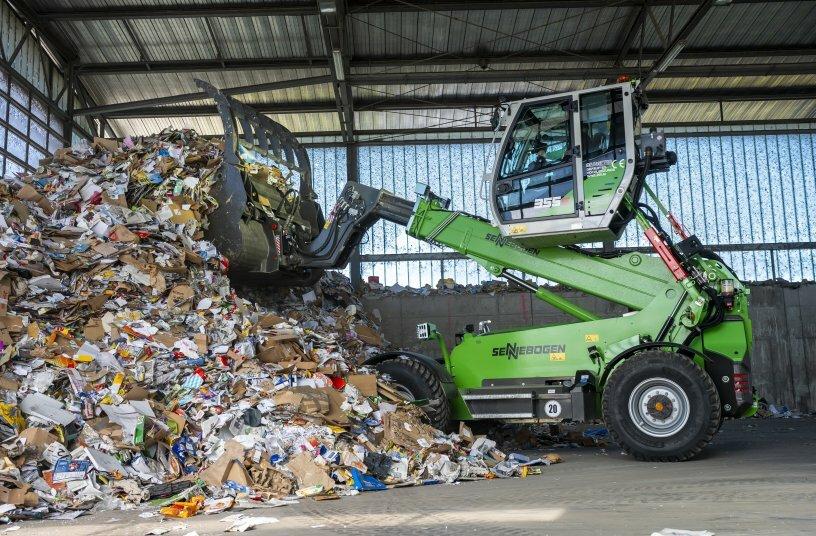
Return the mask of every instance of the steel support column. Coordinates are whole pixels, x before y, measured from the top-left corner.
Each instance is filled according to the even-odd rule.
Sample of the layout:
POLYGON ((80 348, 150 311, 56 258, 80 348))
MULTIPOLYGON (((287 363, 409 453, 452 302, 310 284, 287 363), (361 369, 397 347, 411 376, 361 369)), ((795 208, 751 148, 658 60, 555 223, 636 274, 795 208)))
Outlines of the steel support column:
POLYGON ((346 44, 343 3, 336 0, 319 0, 318 4, 320 19, 325 45, 329 55, 329 65, 333 81, 333 86, 341 130, 345 143, 354 143, 354 119, 353 100, 350 86, 347 80, 349 73, 349 56, 346 44))
MULTIPOLYGON (((346 145, 347 165, 347 180, 350 182, 359 182, 359 149, 357 143, 351 143, 346 145)), ((351 282, 354 289, 357 290, 362 285, 361 270, 361 254, 360 245, 358 244, 349 259, 349 273, 351 282)))
POLYGON ((66 96, 66 111, 67 117, 63 124, 63 135, 65 146, 70 147, 72 144, 74 120, 74 102, 75 80, 75 73, 73 63, 69 63, 65 72, 66 96))

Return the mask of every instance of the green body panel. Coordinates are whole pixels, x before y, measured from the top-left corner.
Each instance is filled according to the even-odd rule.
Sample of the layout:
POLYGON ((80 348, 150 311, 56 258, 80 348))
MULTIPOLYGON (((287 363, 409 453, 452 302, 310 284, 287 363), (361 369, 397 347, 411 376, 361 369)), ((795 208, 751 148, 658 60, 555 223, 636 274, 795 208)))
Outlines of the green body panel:
POLYGON ((626 163, 625 159, 620 159, 605 167, 593 174, 584 178, 584 196, 587 213, 592 215, 601 214, 607 210, 611 202, 614 193, 620 184, 623 177, 626 163))
MULTIPOLYGON (((538 249, 526 248, 511 238, 502 236, 496 227, 478 218, 444 209, 433 201, 420 199, 408 227, 408 234, 416 238, 442 244, 471 257, 495 275, 500 275, 505 269, 522 271, 626 306, 634 310, 642 310, 669 290, 674 290, 678 298, 684 287, 675 280, 659 259, 637 253, 633 253, 613 258, 593 257, 572 249, 561 247, 550 247, 538 249)), ((694 306, 695 312, 703 312, 703 306, 694 306)))
MULTIPOLYGON (((465 390, 489 387, 489 380, 515 378, 574 378, 578 371, 588 371, 599 379, 605 366, 621 353, 645 341, 663 341, 688 345, 701 351, 714 351, 738 362, 746 357, 751 347, 750 324, 747 311, 747 291, 727 268, 715 260, 695 259, 697 268, 716 286, 721 279, 732 279, 738 292, 727 322, 705 330, 699 336, 697 327, 707 315, 710 298, 699 291, 691 278, 677 282, 659 257, 633 253, 606 259, 563 247, 535 249, 525 248, 484 220, 447 210, 434 198, 420 198, 408 227, 408 235, 450 247, 468 256, 497 276, 508 269, 544 278, 627 307, 631 311, 623 316, 603 319, 542 288, 534 294, 578 319, 575 323, 519 329, 479 334, 466 333, 451 353, 443 351, 445 363, 459 392, 452 402, 453 418, 467 421, 471 416, 461 395, 465 390)), ((698 365, 703 366, 702 358, 697 358, 698 365)), ((604 386, 598 385, 598 395, 604 386)))
MULTIPOLYGON (((449 360, 449 370, 459 390, 484 387, 484 380, 515 378, 574 378, 577 371, 589 371, 599 378, 605 363, 619 353, 640 342, 640 337, 644 335, 654 335, 663 323, 654 320, 668 316, 675 304, 667 300, 661 300, 652 308, 627 316, 570 324, 495 332, 481 335, 465 334, 462 342, 452 350, 449 360), (604 358, 593 361, 590 356, 590 349, 594 345, 604 358)), ((463 403, 454 418, 467 420, 471 417, 463 403)))

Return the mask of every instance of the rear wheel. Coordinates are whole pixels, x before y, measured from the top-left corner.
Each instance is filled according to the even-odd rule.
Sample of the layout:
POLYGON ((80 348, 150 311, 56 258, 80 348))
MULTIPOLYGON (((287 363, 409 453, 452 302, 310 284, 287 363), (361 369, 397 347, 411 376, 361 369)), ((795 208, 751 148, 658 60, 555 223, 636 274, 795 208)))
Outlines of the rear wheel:
POLYGON ((450 405, 438 376, 429 366, 417 360, 404 357, 385 360, 377 365, 377 370, 388 375, 391 379, 393 388, 407 399, 414 401, 427 401, 425 405, 420 406, 426 414, 431 425, 443 431, 449 431, 451 424, 451 410, 450 405))
POLYGON ((653 461, 682 461, 694 457, 707 445, 716 433, 721 421, 721 407, 716 388, 709 376, 689 358, 670 352, 651 350, 631 357, 613 371, 604 390, 602 402, 604 418, 612 436, 624 450, 640 460, 653 461))

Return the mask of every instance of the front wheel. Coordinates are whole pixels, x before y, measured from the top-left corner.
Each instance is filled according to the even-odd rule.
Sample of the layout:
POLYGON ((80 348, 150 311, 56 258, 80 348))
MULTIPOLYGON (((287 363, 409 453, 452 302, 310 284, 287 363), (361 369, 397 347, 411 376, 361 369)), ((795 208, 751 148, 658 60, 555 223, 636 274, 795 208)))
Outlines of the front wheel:
POLYGON ((399 357, 383 361, 376 366, 377 370, 388 375, 391 379, 393 388, 407 399, 413 401, 426 401, 424 405, 420 406, 424 411, 431 425, 440 430, 448 432, 451 426, 451 408, 438 375, 427 365, 418 360, 407 357, 399 357))
POLYGON ((631 357, 613 371, 604 390, 602 401, 603 414, 611 435, 625 451, 643 461, 683 461, 693 458, 706 446, 717 432, 721 419, 721 406, 716 388, 708 374, 687 357, 672 352, 649 350, 631 357))

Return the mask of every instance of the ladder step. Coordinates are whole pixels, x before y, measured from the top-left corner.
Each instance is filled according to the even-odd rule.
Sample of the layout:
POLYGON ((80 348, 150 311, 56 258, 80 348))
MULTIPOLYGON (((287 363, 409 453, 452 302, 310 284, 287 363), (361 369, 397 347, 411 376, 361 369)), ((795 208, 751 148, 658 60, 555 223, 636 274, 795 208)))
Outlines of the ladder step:
POLYGON ((493 394, 468 394, 462 395, 462 400, 492 400, 515 399, 532 399, 534 395, 531 393, 495 393, 493 394))

